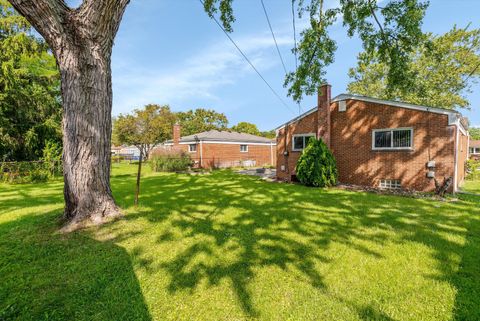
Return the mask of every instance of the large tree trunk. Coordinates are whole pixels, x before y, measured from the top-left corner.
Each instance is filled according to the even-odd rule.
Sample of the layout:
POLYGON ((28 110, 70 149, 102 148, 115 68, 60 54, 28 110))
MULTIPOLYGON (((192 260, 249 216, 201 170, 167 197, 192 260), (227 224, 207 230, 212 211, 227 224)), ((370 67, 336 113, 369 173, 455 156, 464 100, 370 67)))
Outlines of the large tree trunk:
POLYGON ((61 72, 62 93, 64 112, 63 122, 64 138, 64 186, 65 207, 64 216, 68 222, 63 231, 69 231, 91 223, 98 224, 106 221, 121 214, 113 199, 110 187, 110 159, 112 91, 110 62, 113 42, 125 9, 130 0, 83 0, 82 4, 76 9, 69 8, 64 0, 9 0, 16 10, 26 18, 46 40, 55 56, 61 72))
POLYGON ((79 225, 86 223, 101 223, 120 214, 118 207, 114 203, 110 187, 111 135, 111 120, 112 98, 111 74, 109 57, 105 58, 95 54, 95 45, 87 42, 83 46, 64 51, 57 57, 61 72, 63 105, 64 109, 63 132, 64 154, 63 152, 65 209, 64 216, 69 222, 67 228, 75 228, 79 225))

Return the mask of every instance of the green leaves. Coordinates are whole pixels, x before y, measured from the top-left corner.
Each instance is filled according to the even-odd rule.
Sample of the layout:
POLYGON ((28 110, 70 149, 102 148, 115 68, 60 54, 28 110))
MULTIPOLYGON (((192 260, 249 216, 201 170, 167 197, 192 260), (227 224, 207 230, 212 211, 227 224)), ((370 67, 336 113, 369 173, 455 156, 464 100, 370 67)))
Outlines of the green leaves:
POLYGON ((321 187, 328 187, 336 185, 338 173, 337 172, 336 161, 333 155, 324 142, 311 137, 307 146, 303 151, 297 163, 296 170, 296 175, 301 183, 308 186, 321 187))
POLYGON ((367 55, 377 53, 380 61, 389 66, 385 84, 390 91, 396 88, 408 88, 411 84, 411 71, 407 68, 410 58, 409 54, 416 45, 424 40, 421 28, 422 21, 428 3, 415 0, 391 1, 380 7, 375 0, 341 0, 338 7, 324 10, 324 0, 312 0, 307 4, 302 0, 298 4, 300 18, 305 13, 309 14, 310 20, 310 27, 303 31, 296 51, 299 61, 297 70, 287 74, 284 85, 288 90, 288 94, 296 101, 300 101, 303 95, 310 95, 316 93, 320 85, 325 82, 326 67, 334 61, 335 52, 337 48, 335 40, 331 38, 330 28, 341 16, 350 38, 357 34, 361 39, 367 55))
POLYGON ((182 125, 182 131, 181 135, 184 136, 190 135, 201 132, 212 130, 223 130, 227 129, 228 124, 228 120, 225 114, 216 112, 216 111, 208 109, 199 108, 194 110, 189 110, 185 112, 180 112, 176 113, 177 120, 182 125))
POLYGON ((232 24, 235 20, 233 13, 232 4, 233 0, 200 0, 203 4, 205 10, 210 17, 214 17, 215 14, 220 13, 220 20, 222 24, 224 29, 228 32, 233 32, 232 24))
POLYGON ((392 67, 382 61, 380 53, 376 51, 372 54, 364 52, 359 55, 357 67, 350 70, 349 74, 353 81, 349 84, 348 89, 352 93, 392 100, 399 100, 416 104, 448 108, 468 107, 469 103, 465 95, 470 91, 471 85, 480 77, 480 30, 476 29, 469 31, 465 28, 460 30, 455 26, 448 32, 437 37, 431 34, 426 35, 426 41, 418 44, 410 54, 406 68, 412 76, 410 80, 411 84, 406 87, 390 88, 388 80, 392 67))
POLYGON ((480 140, 480 128, 470 128, 469 131, 470 136, 472 140, 480 140))
POLYGON ((250 134, 253 135, 257 135, 257 136, 261 135, 261 134, 256 125, 248 122, 239 122, 239 123, 231 128, 232 130, 237 132, 250 134))
POLYGON ((172 113, 169 106, 161 106, 153 104, 149 104, 142 109, 135 109, 132 114, 123 115, 121 114, 113 121, 113 140, 115 144, 119 145, 123 144, 134 145, 141 149, 143 156, 148 157, 149 151, 156 145, 166 140, 171 137, 172 128, 176 118, 174 113, 172 113))
POLYGON ((54 58, 42 40, 32 36, 32 29, 25 19, 16 13, 7 1, 0 0, 0 159, 13 160, 36 160, 42 157, 42 152, 47 141, 52 141, 61 145, 61 132, 60 127, 62 112, 60 94, 60 79, 54 58))
MULTIPOLYGON (((301 32, 298 45, 292 51, 297 54, 299 62, 297 69, 286 74, 284 86, 288 88, 288 95, 298 102, 302 100, 302 96, 316 93, 320 85, 325 82, 326 67, 334 61, 335 52, 337 48, 335 40, 331 36, 331 28, 336 21, 341 18, 349 36, 359 35, 367 55, 378 54, 378 58, 381 62, 389 67, 386 79, 386 86, 390 91, 407 88, 411 86, 412 73, 408 68, 411 57, 410 53, 417 45, 425 40, 424 36, 421 30, 422 21, 429 1, 415 0, 391 0, 379 6, 376 0, 340 0, 338 6, 326 9, 326 0, 291 0, 296 3, 299 19, 305 15, 309 16, 309 27, 301 32)), ((232 7, 233 0, 199 0, 203 3, 205 11, 211 18, 220 12, 220 21, 226 31, 231 32, 234 19, 232 7)))

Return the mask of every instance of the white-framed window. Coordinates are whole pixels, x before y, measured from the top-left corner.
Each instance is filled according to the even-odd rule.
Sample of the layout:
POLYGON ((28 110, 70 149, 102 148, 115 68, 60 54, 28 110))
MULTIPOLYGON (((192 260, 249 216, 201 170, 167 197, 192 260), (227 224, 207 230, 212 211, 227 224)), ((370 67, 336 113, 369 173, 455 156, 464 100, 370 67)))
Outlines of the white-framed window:
POLYGON ((189 144, 189 152, 196 152, 197 150, 197 144, 189 144))
POLYGON ((248 145, 240 145, 240 152, 248 152, 248 145))
POLYGON ((379 187, 382 189, 401 189, 401 184, 400 180, 388 179, 382 179, 384 180, 380 180, 380 182, 379 187))
POLYGON ((315 137, 315 134, 313 133, 310 133, 306 134, 297 134, 293 135, 292 140, 292 151, 301 151, 307 146, 308 142, 311 137, 315 137))
POLYGON ((395 129, 377 129, 373 130, 372 135, 372 149, 377 150, 396 150, 413 149, 413 128, 397 128, 395 129))
POLYGON ((470 147, 470 154, 480 154, 480 148, 470 147))

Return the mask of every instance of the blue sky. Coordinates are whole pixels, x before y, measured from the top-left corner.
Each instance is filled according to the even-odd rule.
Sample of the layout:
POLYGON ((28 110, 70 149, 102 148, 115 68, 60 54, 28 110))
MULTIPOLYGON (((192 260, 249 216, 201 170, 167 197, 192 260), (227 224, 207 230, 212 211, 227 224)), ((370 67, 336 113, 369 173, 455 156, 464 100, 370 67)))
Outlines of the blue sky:
MULTIPOLYGON (((298 114, 298 107, 286 94, 283 84, 283 71, 259 0, 234 0, 234 10, 237 21, 234 25, 233 38, 289 106, 291 110, 282 105, 263 82, 247 64, 219 28, 204 12, 199 0, 132 0, 127 9, 115 42, 112 61, 114 95, 113 114, 125 113, 149 103, 168 104, 176 111, 198 108, 210 108, 226 114, 232 126, 240 121, 254 122, 262 130, 269 130, 298 114)), ((443 34, 455 24, 462 27, 472 21, 472 28, 480 28, 480 0, 432 0, 424 21, 424 31, 443 34)), ((349 79, 347 75, 348 69, 355 65, 357 53, 361 50, 361 42, 356 38, 348 38, 343 27, 339 23, 332 30, 338 45, 335 63, 328 68, 327 78, 332 87, 332 96, 345 92, 349 79)), ((264 0, 275 33, 288 69, 292 70, 295 65, 294 57, 290 50, 293 44, 290 0, 264 0)), ((480 125, 480 85, 475 85, 473 94, 469 95, 472 111, 464 111, 474 125, 480 125)), ((301 104, 305 111, 316 104, 316 97, 306 97, 301 104)), ((303 26, 300 20, 298 28, 303 26)))

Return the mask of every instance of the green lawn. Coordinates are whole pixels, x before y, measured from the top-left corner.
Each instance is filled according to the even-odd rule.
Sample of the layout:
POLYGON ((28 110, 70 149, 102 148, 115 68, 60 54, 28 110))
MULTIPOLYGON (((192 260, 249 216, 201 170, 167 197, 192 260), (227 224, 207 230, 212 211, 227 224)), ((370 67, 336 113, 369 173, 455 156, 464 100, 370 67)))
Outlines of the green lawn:
POLYGON ((480 194, 480 180, 466 180, 464 183, 464 187, 463 185, 462 190, 472 193, 475 193, 480 194))
POLYGON ((116 165, 112 182, 115 197, 126 213, 125 219, 103 226, 65 235, 57 233, 62 206, 62 183, 8 186, 0 184, 0 320, 356 320, 480 320, 480 197, 464 195, 459 202, 439 202, 330 189, 324 190, 295 185, 268 183, 252 177, 240 176, 224 170, 203 176, 146 173, 142 183, 141 208, 133 208, 134 165, 116 165))

